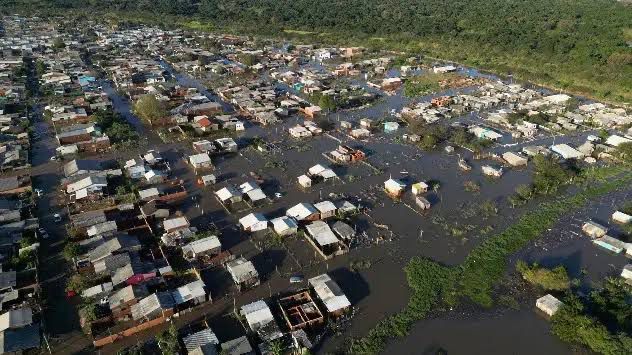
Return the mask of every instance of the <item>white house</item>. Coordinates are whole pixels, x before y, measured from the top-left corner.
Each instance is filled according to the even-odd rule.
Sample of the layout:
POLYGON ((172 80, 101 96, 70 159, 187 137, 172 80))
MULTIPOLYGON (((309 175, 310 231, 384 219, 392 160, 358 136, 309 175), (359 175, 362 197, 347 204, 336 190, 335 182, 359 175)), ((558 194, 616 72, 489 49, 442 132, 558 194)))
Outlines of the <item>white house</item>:
POLYGON ((285 236, 295 234, 298 230, 298 226, 296 222, 293 218, 286 216, 282 216, 271 220, 272 225, 275 232, 280 236, 285 236))
POLYGON ((299 203, 286 211, 286 215, 293 218, 298 221, 313 220, 318 219, 319 215, 319 211, 312 205, 308 203, 299 203))
POLYGON ((193 241, 181 247, 185 259, 192 260, 196 259, 201 256, 207 255, 218 254, 221 250, 221 243, 217 236, 211 236, 204 238, 193 241))
POLYGON ((616 135, 610 135, 606 140, 605 144, 612 146, 617 147, 622 144, 627 143, 632 143, 632 139, 627 138, 616 135))
POLYGON ((621 224, 625 224, 632 223, 632 216, 620 211, 615 211, 612 216, 612 220, 616 222, 621 224))
POLYGON ((289 128, 289 133, 292 137, 297 138, 302 138, 311 137, 312 135, 311 131, 306 128, 305 127, 300 125, 296 125, 296 126, 289 128))
POLYGON ((165 232, 167 233, 182 229, 189 227, 189 222, 186 217, 182 216, 183 217, 179 217, 168 219, 164 221, 163 222, 163 227, 165 232))
POLYGON ((399 196, 403 193, 406 186, 407 185, 398 180, 390 178, 390 179, 384 182, 384 187, 387 193, 392 196, 399 196))
POLYGON ((213 167, 211 159, 208 153, 202 153, 198 154, 189 156, 189 162, 193 167, 193 168, 197 170, 200 169, 206 169, 211 168, 213 167))
POLYGON ((312 180, 306 175, 302 175, 297 178, 298 182, 299 185, 304 188, 308 188, 311 187, 312 183, 312 180))
POLYGON ((554 145, 550 147, 553 152, 559 155, 564 159, 582 159, 584 156, 584 154, 566 144, 557 144, 559 145, 554 145))
POLYGON ((262 300, 261 300, 242 306, 239 313, 245 318, 247 323, 252 331, 257 333, 263 340, 270 341, 277 339, 283 336, 278 326, 275 321, 271 311, 267 304, 262 300))
POLYGON ((339 315, 350 308, 351 304, 349 300, 336 282, 331 279, 327 274, 322 274, 308 280, 309 285, 313 288, 316 294, 326 307, 329 314, 335 315, 339 315))
POLYGON ((241 201, 243 195, 241 191, 232 186, 227 186, 215 192, 215 194, 219 200, 223 203, 235 203, 241 201))
POLYGON ((550 294, 548 294, 536 300, 536 307, 542 311, 549 316, 553 316, 563 305, 563 303, 555 297, 550 294))
POLYGON ((260 213, 252 213, 239 219, 239 222, 243 230, 246 231, 253 232, 265 230, 268 228, 268 220, 260 213))

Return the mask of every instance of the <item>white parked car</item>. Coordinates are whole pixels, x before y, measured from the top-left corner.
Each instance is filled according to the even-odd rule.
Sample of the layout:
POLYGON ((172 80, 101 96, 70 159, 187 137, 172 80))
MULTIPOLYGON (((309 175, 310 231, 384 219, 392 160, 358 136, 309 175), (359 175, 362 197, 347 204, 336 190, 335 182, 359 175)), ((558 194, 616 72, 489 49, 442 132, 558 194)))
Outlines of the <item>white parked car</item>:
POLYGON ((589 135, 587 138, 588 141, 593 142, 597 142, 601 141, 601 138, 597 136, 593 135, 589 135))

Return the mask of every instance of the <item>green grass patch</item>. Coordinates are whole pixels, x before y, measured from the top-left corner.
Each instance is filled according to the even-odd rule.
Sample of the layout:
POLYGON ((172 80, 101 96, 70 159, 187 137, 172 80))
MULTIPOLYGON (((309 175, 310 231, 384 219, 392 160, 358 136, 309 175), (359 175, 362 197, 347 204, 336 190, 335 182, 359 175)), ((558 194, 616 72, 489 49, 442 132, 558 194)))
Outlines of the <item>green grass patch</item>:
POLYGON ((559 291, 568 289, 570 287, 571 283, 566 270, 562 265, 551 269, 541 267, 537 264, 529 265, 523 261, 518 261, 516 268, 517 270, 527 282, 540 287, 545 290, 557 290, 559 291))

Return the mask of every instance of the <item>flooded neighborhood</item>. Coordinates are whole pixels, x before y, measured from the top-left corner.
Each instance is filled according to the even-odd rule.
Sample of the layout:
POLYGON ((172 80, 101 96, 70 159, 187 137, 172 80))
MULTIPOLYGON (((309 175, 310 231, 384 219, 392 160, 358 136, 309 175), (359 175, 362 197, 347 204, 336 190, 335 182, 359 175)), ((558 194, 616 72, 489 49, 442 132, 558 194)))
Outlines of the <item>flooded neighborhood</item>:
POLYGON ((596 291, 632 287, 632 112, 630 108, 601 102, 421 55, 361 47, 344 47, 272 39, 86 20, 82 26, 36 17, 13 15, 0 18, 0 126, 2 131, 0 201, 2 339, 0 353, 50 354, 334 354, 383 352, 388 354, 589 353, 555 334, 556 316, 577 299, 597 300, 596 291), (406 317, 406 331, 394 336, 379 334, 375 325, 395 329, 398 315, 419 311, 413 306, 425 289, 413 283, 424 274, 411 269, 416 259, 431 263, 448 274, 463 277, 432 297, 447 300, 429 307, 424 317, 406 317), (517 241, 509 239, 534 214, 537 233, 517 241), (491 286, 472 285, 476 277, 487 280, 491 286))

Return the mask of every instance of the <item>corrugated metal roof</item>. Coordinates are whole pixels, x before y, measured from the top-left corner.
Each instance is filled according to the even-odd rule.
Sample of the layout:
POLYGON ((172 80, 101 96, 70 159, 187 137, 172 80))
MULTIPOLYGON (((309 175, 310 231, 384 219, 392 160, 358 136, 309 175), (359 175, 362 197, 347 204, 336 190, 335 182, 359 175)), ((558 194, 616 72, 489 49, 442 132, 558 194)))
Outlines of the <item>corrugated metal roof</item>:
POLYGON ((0 332, 0 353, 12 353, 33 348, 36 348, 40 346, 40 328, 39 324, 32 324, 16 329, 9 329, 0 332))
POLYGON ((187 351, 191 351, 197 348, 208 344, 212 344, 216 345, 220 343, 217 337, 211 329, 208 328, 189 335, 183 338, 183 342, 187 351))
POLYGON ((251 328, 255 330, 259 327, 267 323, 275 321, 274 320, 273 316, 268 306, 265 301, 259 300, 241 307, 241 313, 246 319, 251 328))
POLYGON ((149 317, 153 315, 153 313, 172 308, 175 306, 175 303, 172 296, 170 292, 159 292, 151 295, 142 299, 136 304, 132 305, 131 310, 133 320, 138 320, 144 317, 149 317))
POLYGON ((116 292, 109 297, 109 304, 111 309, 116 307, 123 303, 128 302, 136 298, 145 297, 148 295, 148 291, 146 285, 130 285, 116 292))
POLYGON ((172 230, 189 226, 189 223, 186 217, 178 217, 176 218, 168 219, 163 222, 163 226, 166 231, 172 230))
POLYGON ((309 283, 314 289, 319 298, 323 301, 328 311, 332 312, 349 307, 351 304, 336 282, 331 279, 327 274, 323 274, 310 279, 309 278, 309 283))
POLYGON ((326 222, 320 221, 315 221, 310 224, 306 226, 308 232, 315 240, 319 245, 324 246, 340 242, 326 222))
POLYGON ((222 351, 224 351, 230 355, 239 355, 252 353, 253 351, 252 347, 249 342, 246 336, 244 336, 225 342, 221 344, 222 351))
POLYGON ((28 325, 32 323, 32 311, 30 307, 23 307, 25 308, 13 309, 8 311, 0 315, 0 331, 12 328, 19 328, 28 325))
POLYGON ((258 277, 258 273, 252 262, 249 261, 242 257, 241 257, 229 262, 225 264, 228 271, 231 275, 234 281, 240 283, 253 277, 258 277))
POLYGON ((182 249, 183 253, 186 254, 189 252, 196 254, 201 253, 219 248, 221 248, 221 244, 217 236, 210 236, 208 237, 191 242, 183 246, 182 249))
POLYGON ((204 289, 205 285, 202 280, 197 280, 183 286, 172 292, 172 295, 176 303, 177 304, 181 304, 200 297, 206 297, 206 293, 204 289))

